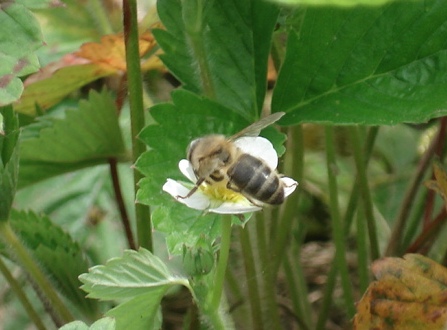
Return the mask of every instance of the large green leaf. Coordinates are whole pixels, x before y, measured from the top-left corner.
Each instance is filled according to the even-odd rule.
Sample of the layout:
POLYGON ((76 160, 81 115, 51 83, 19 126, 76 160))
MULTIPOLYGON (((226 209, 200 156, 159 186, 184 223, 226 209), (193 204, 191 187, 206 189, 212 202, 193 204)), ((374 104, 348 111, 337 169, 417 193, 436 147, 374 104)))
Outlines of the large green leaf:
POLYGON ((158 11, 160 18, 166 29, 153 31, 157 41, 163 49, 165 53, 160 57, 174 75, 184 84, 184 88, 197 93, 215 97, 222 104, 233 109, 246 118, 252 120, 257 118, 263 103, 266 86, 266 70, 271 37, 278 13, 278 9, 270 3, 262 1, 236 0, 224 1, 208 1, 203 11, 203 15, 196 17, 196 21, 188 16, 189 12, 183 13, 189 9, 182 8, 181 0, 171 1, 158 1, 158 11), (205 76, 209 77, 209 89, 203 87, 205 76), (198 25, 198 31, 187 33, 194 28, 194 24, 198 25))
POLYGON ((447 114, 447 99, 444 92, 447 87, 447 50, 445 42, 447 35, 447 2, 440 0, 399 2, 381 7, 361 7, 349 9, 342 9, 331 7, 311 7, 300 13, 301 19, 297 33, 293 32, 289 35, 286 58, 281 70, 273 96, 272 107, 274 111, 284 111, 289 114, 283 119, 282 124, 295 124, 303 122, 320 122, 344 124, 358 123, 363 124, 395 124, 401 122, 423 122, 435 117, 447 114))
POLYGON ((1 24, 0 35, 0 106, 12 103, 19 98, 23 90, 23 85, 21 81, 18 77, 35 71, 40 67, 34 55, 34 51, 43 45, 43 39, 38 22, 30 11, 22 5, 14 2, 5 1, 0 3, 0 20, 1 24))
MULTIPOLYGON (((25 139, 21 142, 21 171, 19 179, 19 186, 24 186, 49 177, 86 167, 104 163, 111 157, 116 157, 122 159, 126 155, 118 123, 118 119, 114 102, 110 93, 104 91, 100 93, 91 92, 87 101, 80 101, 79 109, 67 111, 64 119, 50 118, 51 126, 41 130, 38 136, 25 139)), ((25 132, 32 129, 32 127, 28 127, 25 132)))
POLYGON ((4 221, 8 220, 12 204, 16 191, 18 177, 19 161, 18 141, 19 135, 18 122, 17 115, 14 114, 11 106, 7 106, 5 107, 0 107, 0 114, 2 117, 2 121, 0 124, 0 221, 4 221))
MULTIPOLYGON (((135 166, 146 176, 140 183, 140 188, 137 194, 137 201, 149 205, 161 207, 155 211, 153 220, 155 229, 166 233, 169 248, 172 253, 177 253, 181 251, 182 244, 193 245, 202 235, 206 235, 211 242, 220 234, 218 216, 210 214, 205 216, 199 211, 193 210, 177 202, 161 189, 167 178, 187 181, 178 170, 178 164, 181 159, 186 158, 186 148, 193 139, 208 134, 217 134, 232 135, 250 124, 240 115, 214 102, 183 90, 178 90, 172 94, 173 104, 161 104, 154 106, 151 110, 151 114, 158 124, 149 126, 140 133, 140 137, 151 149, 140 157, 135 166)), ((271 127, 263 130, 262 135, 267 136, 279 152, 283 151, 284 136, 271 127)))
POLYGON ((82 289, 88 292, 88 297, 105 300, 118 299, 133 298, 138 295, 155 292, 161 288, 168 288, 175 285, 183 285, 189 287, 187 279, 173 274, 164 262, 147 250, 140 248, 139 251, 131 250, 124 251, 123 257, 110 259, 105 265, 93 266, 88 273, 82 274, 79 278, 83 284, 82 289))
MULTIPOLYGON (((85 299, 85 293, 78 288, 81 284, 77 277, 88 270, 89 265, 79 245, 71 239, 72 238, 59 227, 51 222, 49 218, 29 212, 23 212, 13 211, 11 213, 10 222, 13 229, 25 243, 34 257, 50 276, 56 287, 76 306, 87 315, 94 317, 98 307, 97 302, 85 299)), ((7 252, 2 245, 0 247, 5 252, 7 252)))

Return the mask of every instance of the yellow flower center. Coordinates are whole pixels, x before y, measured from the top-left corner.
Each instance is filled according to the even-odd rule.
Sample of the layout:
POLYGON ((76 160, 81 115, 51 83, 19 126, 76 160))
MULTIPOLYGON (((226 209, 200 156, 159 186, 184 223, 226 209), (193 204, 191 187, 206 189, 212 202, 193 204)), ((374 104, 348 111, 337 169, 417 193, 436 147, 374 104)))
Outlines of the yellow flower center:
POLYGON ((226 180, 220 182, 211 184, 211 185, 205 183, 201 185, 199 189, 205 194, 214 200, 221 202, 229 202, 250 205, 249 201, 241 194, 230 189, 226 188, 226 180))

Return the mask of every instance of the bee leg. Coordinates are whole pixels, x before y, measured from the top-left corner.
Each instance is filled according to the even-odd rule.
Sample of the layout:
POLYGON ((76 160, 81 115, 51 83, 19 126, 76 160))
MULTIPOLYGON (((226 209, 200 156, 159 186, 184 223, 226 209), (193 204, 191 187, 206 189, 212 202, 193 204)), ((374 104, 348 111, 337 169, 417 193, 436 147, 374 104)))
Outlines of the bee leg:
POLYGON ((195 186, 190 190, 186 196, 182 196, 178 195, 175 197, 178 199, 184 199, 188 198, 194 194, 202 183, 204 182, 204 178, 203 180, 202 178, 197 181, 195 186))

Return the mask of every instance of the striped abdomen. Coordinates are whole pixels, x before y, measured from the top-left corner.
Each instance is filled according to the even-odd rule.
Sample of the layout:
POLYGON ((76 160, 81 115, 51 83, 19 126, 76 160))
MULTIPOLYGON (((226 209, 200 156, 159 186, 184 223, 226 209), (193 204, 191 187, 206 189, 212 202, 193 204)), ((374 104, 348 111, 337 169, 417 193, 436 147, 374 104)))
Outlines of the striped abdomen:
POLYGON ((228 187, 241 193, 246 196, 268 204, 281 204, 284 199, 284 189, 279 177, 275 171, 273 171, 261 160, 248 154, 242 154, 236 162, 229 168, 227 173, 229 178, 228 187))

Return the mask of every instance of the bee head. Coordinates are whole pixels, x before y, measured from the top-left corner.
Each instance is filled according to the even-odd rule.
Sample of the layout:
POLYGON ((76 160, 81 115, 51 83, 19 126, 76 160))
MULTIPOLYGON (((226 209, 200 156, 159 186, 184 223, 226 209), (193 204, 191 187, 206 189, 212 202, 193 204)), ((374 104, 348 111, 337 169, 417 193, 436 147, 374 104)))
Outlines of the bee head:
POLYGON ((206 178, 212 173, 219 170, 231 161, 232 155, 231 145, 223 135, 211 135, 202 137, 192 141, 189 146, 187 152, 187 157, 191 164, 195 173, 198 178, 206 178))

